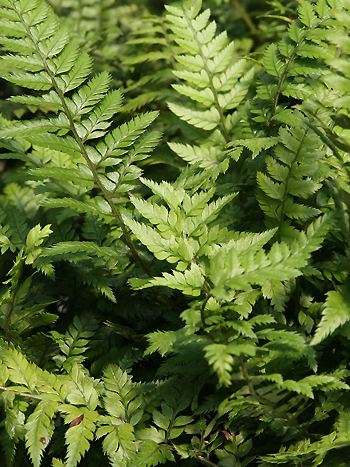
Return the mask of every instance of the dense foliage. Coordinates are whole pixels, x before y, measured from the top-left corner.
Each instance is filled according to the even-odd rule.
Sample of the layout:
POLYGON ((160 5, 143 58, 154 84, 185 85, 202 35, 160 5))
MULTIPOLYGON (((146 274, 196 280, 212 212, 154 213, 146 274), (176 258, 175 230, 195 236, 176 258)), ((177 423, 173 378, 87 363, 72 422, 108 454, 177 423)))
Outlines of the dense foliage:
POLYGON ((169 2, 141 0, 0 0, 0 169, 1 173, 0 216, 0 380, 2 465, 150 467, 160 465, 240 467, 278 465, 343 467, 350 465, 350 289, 350 0, 194 0, 169 2))

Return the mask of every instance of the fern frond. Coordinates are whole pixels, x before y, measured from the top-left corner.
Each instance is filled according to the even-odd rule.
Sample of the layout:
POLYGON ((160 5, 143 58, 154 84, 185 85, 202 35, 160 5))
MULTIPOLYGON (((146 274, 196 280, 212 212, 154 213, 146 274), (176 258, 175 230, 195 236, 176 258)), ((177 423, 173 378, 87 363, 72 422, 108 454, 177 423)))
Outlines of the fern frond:
POLYGON ((329 224, 323 220, 318 220, 309 227, 307 234, 301 233, 297 239, 290 246, 285 243, 274 243, 268 254, 261 250, 259 251, 254 248, 242 252, 229 244, 218 249, 213 255, 211 259, 209 276, 214 286, 213 293, 216 298, 221 299, 227 299, 231 296, 229 292, 230 289, 241 290, 249 290, 250 284, 262 285, 269 280, 280 282, 297 277, 301 274, 301 269, 306 266, 308 260, 312 252, 316 250, 320 247, 329 228, 329 224))
POLYGON ((317 136, 307 127, 299 125, 292 127, 281 128, 279 134, 279 143, 274 150, 274 157, 270 156, 266 158, 267 174, 260 172, 257 176, 258 185, 261 190, 258 198, 262 209, 268 218, 268 225, 278 228, 281 238, 293 235, 292 221, 300 225, 319 214, 320 210, 307 203, 317 192, 321 188, 325 173, 322 167, 322 159, 324 155, 322 148, 323 144, 317 136))
POLYGON ((135 458, 135 467, 154 467, 165 463, 168 461, 174 462, 174 458, 173 454, 169 448, 160 445, 156 442, 152 440, 145 440, 142 444, 138 455, 136 460, 135 458))
POLYGON ((201 104, 205 115, 213 114, 212 125, 208 126, 206 122, 208 118, 201 120, 199 107, 198 111, 172 106, 172 110, 179 116, 195 125, 210 130, 218 127, 226 139, 229 131, 225 119, 224 112, 238 107, 245 97, 250 83, 251 73, 247 72, 250 68, 246 62, 242 61, 232 65, 234 45, 228 41, 227 34, 223 33, 216 35, 216 25, 214 21, 210 21, 210 10, 199 13, 202 6, 201 1, 192 6, 189 2, 185 2, 179 7, 167 7, 169 13, 167 17, 173 33, 173 39, 179 46, 176 58, 181 65, 179 72, 175 71, 175 75, 186 83, 172 86, 177 92, 201 104), (195 121, 191 121, 192 112, 197 112, 198 117, 195 121))
POLYGON ((129 281, 134 289, 140 289, 157 286, 163 286, 182 291, 185 295, 198 296, 201 294, 205 279, 201 269, 198 265, 194 264, 183 273, 178 271, 175 271, 171 274, 164 272, 162 277, 156 277, 148 280, 136 279, 132 279, 129 281))
POLYGON ((65 437, 67 448, 67 454, 65 464, 68 467, 76 467, 88 450, 91 442, 94 438, 94 433, 96 429, 96 423, 98 415, 97 412, 86 409, 88 408, 82 407, 67 406, 62 410, 65 414, 65 423, 70 425, 66 432, 65 437))
MULTIPOLYGON (((67 394, 66 398, 70 404, 86 406, 88 411, 94 411, 98 404, 99 393, 97 389, 97 381, 90 377, 82 366, 74 363, 68 376, 71 377, 65 381, 65 387, 67 394)), ((70 423, 75 417, 74 417, 68 422, 70 423)), ((76 410, 80 410, 78 406, 76 410)), ((72 413, 68 416, 71 417, 72 413)))
POLYGON ((8 380, 16 385, 8 388, 11 390, 21 394, 21 390, 29 391, 28 397, 38 398, 40 400, 54 402, 61 402, 64 398, 64 390, 61 381, 52 373, 48 373, 37 366, 29 362, 23 354, 17 350, 9 348, 4 348, 0 354, 0 359, 7 370, 8 380))
POLYGON ((62 242, 44 250, 41 255, 41 258, 49 258, 58 260, 63 259, 74 260, 74 255, 82 256, 87 255, 92 255, 107 261, 117 260, 115 250, 109 247, 100 246, 92 242, 62 242))
POLYGON ((172 40, 178 45, 175 58, 178 64, 174 72, 181 84, 174 84, 173 87, 178 94, 189 99, 182 104, 180 99, 169 103, 170 110, 181 119, 193 126, 208 131, 208 144, 203 144, 204 157, 211 157, 210 167, 205 160, 195 156, 202 148, 174 144, 170 146, 180 157, 191 164, 198 163, 201 168, 218 167, 222 173, 227 169, 229 160, 224 150, 225 144, 229 142, 233 133, 232 111, 237 109, 244 103, 255 72, 248 61, 237 57, 233 43, 229 41, 226 32, 216 34, 216 21, 210 21, 210 9, 200 12, 203 3, 184 2, 177 7, 169 6, 167 19, 173 34, 172 40))
POLYGON ((116 419, 122 419, 127 421, 133 425, 136 425, 140 420, 142 416, 142 399, 139 387, 136 383, 133 383, 131 377, 125 372, 115 365, 109 365, 104 372, 104 378, 105 388, 104 401, 105 407, 110 416, 116 419))
MULTIPOLYGON (((58 106, 51 108, 52 112, 59 113, 57 117, 28 120, 22 120, 15 125, 0 131, 0 138, 12 138, 19 131, 33 143, 41 147, 60 151, 76 158, 76 165, 82 167, 85 175, 101 193, 109 208, 115 222, 122 228, 125 242, 132 251, 133 258, 143 264, 138 255, 114 199, 118 192, 124 193, 133 187, 142 172, 135 164, 148 156, 158 141, 158 137, 149 138, 144 147, 137 146, 146 129, 157 117, 157 112, 151 112, 135 117, 131 121, 109 131, 111 120, 121 106, 121 92, 108 93, 110 82, 110 75, 105 71, 89 80, 93 62, 86 52, 82 52, 75 40, 71 42, 67 27, 62 27, 51 9, 44 0, 29 4, 16 2, 11 0, 1 7, 1 13, 8 17, 11 27, 4 30, 1 42, 8 51, 10 63, 6 64, 6 55, 2 57, 3 62, 11 71, 5 73, 4 78, 14 84, 25 85, 31 89, 49 91, 48 95, 43 95, 44 102, 53 100, 58 106), (34 70, 22 71, 21 66, 28 56, 40 64, 41 71, 34 70), (102 139, 94 144, 86 143, 96 138, 102 139)), ((50 176, 60 180, 65 170, 48 172, 49 167, 36 170, 37 176, 45 177, 50 176)), ((31 97, 27 103, 34 104, 31 97)))
POLYGON ((58 404, 50 401, 40 401, 32 414, 28 418, 25 426, 26 430, 26 445, 34 467, 40 467, 44 449, 45 449, 50 441, 54 431, 54 415, 58 408, 58 404))
POLYGON ((235 360, 233 356, 246 355, 254 356, 256 351, 255 346, 251 344, 240 343, 236 343, 231 345, 219 344, 210 344, 205 347, 205 355, 208 362, 218 376, 219 384, 225 386, 229 386, 231 383, 231 377, 232 369, 235 360))
POLYGON ((102 427, 99 428, 96 435, 98 437, 105 436, 103 442, 103 450, 108 457, 111 465, 114 467, 126 467, 134 463, 137 457, 136 451, 134 430, 132 425, 124 422, 118 424, 102 427))
POLYGON ((125 56, 123 60, 124 64, 135 68, 138 72, 138 79, 127 82, 126 92, 128 100, 124 106, 124 111, 129 112, 137 111, 142 108, 164 108, 160 116, 165 121, 168 114, 165 108, 166 101, 169 95, 169 86, 174 81, 174 77, 172 73, 173 51, 173 46, 170 40, 167 25, 162 15, 152 15, 147 11, 139 20, 138 27, 132 31, 130 39, 126 43, 124 52, 125 56))
MULTIPOLYGON (((235 195, 228 195, 210 203, 208 202, 214 195, 213 191, 195 193, 192 197, 183 189, 165 182, 159 184, 146 179, 142 179, 143 183, 151 189, 154 194, 166 202, 169 209, 162 206, 157 206, 151 201, 142 201, 135 197, 130 199, 139 212, 155 226, 153 227, 125 217, 124 221, 140 241, 159 259, 173 263, 180 262, 179 267, 183 269, 197 256, 202 255, 207 242, 211 243, 219 233, 214 226, 212 231, 206 226, 216 220, 223 207, 232 200, 235 195), (202 234, 202 241, 198 240, 202 234)), ((181 282, 186 283, 186 279, 180 279, 180 275, 177 279, 181 282)))
POLYGON ((326 68, 324 63, 329 53, 325 43, 327 37, 332 27, 333 5, 323 1, 311 4, 307 1, 299 1, 298 19, 292 22, 286 35, 280 42, 267 46, 262 63, 266 74, 258 88, 257 97, 257 106, 254 111, 257 115, 254 119, 259 122, 267 121, 270 125, 273 119, 283 118, 284 106, 280 103, 282 96, 291 97, 298 100, 303 100, 317 93, 323 83, 319 79, 325 72, 326 68))
POLYGON ((65 0, 0 0, 0 175, 0 391, 3 419, 0 423, 0 445, 4 452, 3 463, 77 467, 85 464, 139 467, 176 463, 212 465, 345 465, 349 448, 347 344, 350 338, 348 282, 350 250, 350 100, 349 96, 350 0, 272 0, 264 3, 245 0, 179 0, 162 9, 162 2, 147 0, 65 0))
POLYGON ((81 364, 85 359, 84 355, 91 344, 91 341, 95 333, 97 326, 95 321, 89 317, 88 319, 83 317, 75 316, 71 324, 64 335, 54 331, 51 332, 51 336, 58 345, 63 355, 64 356, 56 356, 55 361, 63 365, 66 370, 68 370, 75 364, 81 364))
POLYGON ((328 292, 326 301, 322 313, 322 317, 312 341, 312 345, 317 345, 339 328, 350 320, 350 297, 346 286, 344 286, 335 291, 328 292))

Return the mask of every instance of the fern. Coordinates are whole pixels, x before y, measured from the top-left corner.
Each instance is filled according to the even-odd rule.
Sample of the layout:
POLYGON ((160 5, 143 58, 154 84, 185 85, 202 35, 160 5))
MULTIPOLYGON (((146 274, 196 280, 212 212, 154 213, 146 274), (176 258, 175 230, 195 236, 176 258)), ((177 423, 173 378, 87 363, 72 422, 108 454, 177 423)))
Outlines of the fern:
POLYGON ((126 92, 128 97, 128 101, 124 106, 124 111, 131 112, 143 108, 153 107, 157 104, 157 108, 165 107, 165 102, 169 94, 168 83, 173 82, 171 65, 173 60, 173 53, 170 40, 168 33, 167 26, 162 16, 155 16, 146 11, 146 14, 140 18, 140 23, 137 28, 133 31, 131 37, 124 46, 125 50, 125 55, 124 63, 136 70, 140 69, 141 73, 139 79, 128 82, 126 88, 126 92))
POLYGON ((137 393, 138 389, 136 385, 132 383, 128 375, 122 372, 118 367, 111 366, 106 369, 104 374, 105 388, 104 404, 109 415, 97 432, 97 437, 105 436, 103 443, 104 452, 108 455, 112 465, 129 465, 136 453, 136 448, 134 431, 133 426, 139 422, 142 416, 142 400, 137 393))
POLYGON ((67 370, 73 365, 82 363, 85 358, 83 354, 87 351, 93 337, 96 329, 96 324, 94 320, 89 319, 89 320, 76 316, 64 336, 56 331, 52 331, 51 336, 58 345, 63 355, 57 356, 55 358, 56 362, 62 364, 67 370))
POLYGON ((195 256, 201 255, 201 250, 205 249, 205 237, 209 243, 212 237, 220 233, 214 227, 212 231, 206 229, 206 225, 216 219, 221 209, 231 200, 233 196, 228 196, 208 204, 207 201, 213 196, 212 192, 201 192, 194 194, 192 198, 182 189, 178 189, 165 182, 158 184, 154 182, 143 180, 146 185, 158 196, 165 200, 170 209, 161 206, 154 208, 151 203, 133 198, 132 202, 142 215, 156 225, 155 229, 132 220, 125 218, 125 222, 139 239, 143 243, 153 252, 158 259, 166 259, 171 263, 179 262, 178 268, 184 269, 194 260, 195 256), (201 243, 197 238, 204 230, 206 234, 201 243))
POLYGON ((228 160, 225 156, 225 146, 230 140, 237 117, 231 112, 243 103, 254 75, 254 70, 246 60, 235 57, 234 44, 229 41, 226 32, 216 34, 216 23, 210 20, 210 9, 200 13, 202 1, 192 3, 185 3, 179 7, 167 6, 168 14, 167 18, 173 33, 173 39, 178 46, 175 58, 178 63, 175 76, 180 80, 180 84, 174 84, 173 88, 181 95, 191 100, 184 105, 175 101, 169 103, 170 110, 181 119, 195 127, 209 132, 207 142, 203 147, 185 145, 178 143, 171 143, 170 148, 174 150, 176 154, 190 164, 195 164, 204 169, 208 168, 213 169, 217 168, 221 171, 225 171, 228 166, 228 160), (236 63, 231 62, 236 58, 236 63))
POLYGON ((94 50, 95 54, 98 55, 97 50, 95 50, 105 42, 104 47, 99 51, 102 56, 106 53, 106 58, 110 58, 112 41, 118 38, 122 31, 116 25, 117 18, 116 17, 119 12, 114 0, 104 0, 97 5, 89 0, 85 0, 78 6, 74 1, 68 0, 61 2, 53 0, 50 2, 59 15, 69 11, 70 26, 75 29, 76 34, 84 45, 84 46, 94 50))
POLYGON ((314 5, 307 1, 301 0, 299 4, 298 13, 298 20, 291 23, 286 36, 279 43, 269 45, 266 49, 262 63, 266 73, 261 84, 258 88, 257 96, 260 108, 253 111, 257 114, 255 121, 266 121, 270 124, 272 119, 277 120, 283 117, 285 110, 280 103, 282 96, 291 97, 298 100, 302 100, 313 94, 318 92, 319 86, 323 84, 316 78, 326 72, 323 63, 327 56, 327 49, 323 45, 332 26, 332 10, 336 7, 335 3, 321 0, 314 5))
POLYGON ((178 1, 164 8, 159 1, 79 0, 0 0, 0 176, 0 379, 1 445, 4 465, 69 466, 96 464, 127 467, 188 464, 217 465, 345 465, 349 455, 348 401, 349 373, 347 366, 349 333, 348 292, 350 245, 349 216, 349 30, 350 6, 348 0, 298 0, 259 2, 237 0, 178 1))
POLYGON ((55 403, 48 401, 49 402, 40 401, 32 414, 28 418, 26 425, 26 443, 32 462, 35 467, 40 466, 43 452, 46 446, 50 442, 54 429, 54 424, 53 420, 57 407, 55 403))
POLYGON ((275 150, 275 157, 267 157, 266 162, 268 174, 258 173, 257 180, 262 193, 259 197, 260 204, 265 214, 268 218, 269 226, 278 227, 280 237, 293 236, 292 222, 303 223, 320 214, 320 210, 305 203, 321 188, 325 175, 322 165, 324 154, 322 150, 322 141, 306 127, 301 125, 290 128, 281 128, 279 134, 279 144, 275 150))
POLYGON ((349 318, 349 299, 347 295, 347 291, 344 287, 337 291, 332 291, 328 293, 328 296, 323 309, 322 318, 312 342, 315 344, 319 343, 341 326, 348 322, 349 318))
MULTIPOLYGON (((30 133, 30 141, 34 144, 51 149, 57 150, 59 140, 64 144, 59 145, 60 152, 75 156, 78 163, 100 191, 114 218, 123 230, 126 241, 133 252, 134 258, 138 255, 122 220, 120 213, 113 200, 119 188, 122 192, 126 179, 129 186, 133 179, 138 178, 139 172, 132 164, 136 161, 147 157, 148 149, 135 146, 124 165, 119 157, 127 152, 127 148, 136 142, 156 116, 156 114, 145 114, 109 132, 110 120, 120 107, 120 93, 116 92, 107 95, 110 79, 108 73, 103 73, 84 84, 91 70, 92 64, 90 57, 86 53, 82 53, 75 64, 73 59, 79 55, 79 48, 76 42, 70 42, 67 30, 59 28, 59 22, 50 9, 43 1, 33 5, 8 3, 3 9, 3 14, 10 17, 8 21, 12 24, 7 36, 3 37, 2 42, 21 64, 28 56, 32 56, 40 65, 40 72, 34 73, 26 65, 23 70, 16 69, 3 75, 7 80, 18 85, 24 85, 32 89, 50 91, 59 105, 60 115, 49 120, 53 123, 47 126, 48 119, 36 119, 20 123, 8 130, 3 130, 2 137, 11 137, 15 131, 21 131, 23 135, 30 133), (95 147, 86 143, 87 139, 106 136, 95 147), (35 31, 49 27, 50 33, 42 37, 35 31), (46 130, 54 133, 60 130, 63 134, 59 138, 56 134, 42 133, 46 130), (35 16, 42 18, 39 23, 31 24, 35 16), (110 169, 121 163, 119 172, 110 169), (42 134, 38 137, 34 136, 38 130, 42 134), (70 98, 66 95, 75 90, 70 98)), ((54 178, 62 178, 62 169, 54 169, 50 175, 54 178)), ((1 58, 6 67, 6 62, 11 59, 10 54, 1 58)), ((33 104, 31 97, 28 102, 23 95, 21 103, 33 104)), ((154 140, 149 145, 149 150, 153 148, 154 140)))
MULTIPOLYGON (((88 450, 90 446, 90 441, 92 441, 95 429, 95 424, 97 416, 96 412, 76 407, 67 409, 67 414, 65 417, 65 422, 70 424, 65 437, 68 446, 67 448, 66 465, 72 467, 76 466, 84 455, 88 450)), ((66 410, 62 411, 66 413, 66 410)))

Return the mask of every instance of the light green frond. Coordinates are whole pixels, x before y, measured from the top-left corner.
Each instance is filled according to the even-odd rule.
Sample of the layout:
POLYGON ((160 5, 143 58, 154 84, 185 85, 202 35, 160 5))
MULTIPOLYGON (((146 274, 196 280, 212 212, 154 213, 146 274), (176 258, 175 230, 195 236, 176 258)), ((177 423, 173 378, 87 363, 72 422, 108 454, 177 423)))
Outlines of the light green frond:
MULTIPOLYGON (((5 72, 5 79, 18 85, 25 85, 38 93, 33 96, 21 96, 17 101, 46 112, 59 114, 57 116, 38 119, 23 119, 0 130, 0 138, 15 138, 19 135, 38 147, 70 155, 70 164, 64 167, 54 162, 32 169, 31 175, 43 185, 50 179, 65 195, 81 190, 84 194, 96 187, 100 192, 102 199, 100 204, 107 204, 105 211, 110 212, 115 223, 126 231, 121 215, 115 201, 115 196, 133 190, 143 170, 136 164, 145 159, 159 141, 159 133, 144 135, 147 128, 158 117, 158 112, 154 111, 145 113, 111 130, 112 118, 121 108, 122 94, 118 91, 109 92, 111 77, 107 70, 90 78, 93 63, 90 56, 71 35, 67 24, 63 25, 44 0, 25 5, 11 0, 1 10, 14 28, 5 28, 3 44, 9 53, 2 56, 5 72), (21 67, 27 56, 31 57, 24 72, 21 67), (97 138, 97 143, 89 143, 97 138)), ((126 243, 132 248, 130 239, 125 239, 126 243)), ((61 249, 60 254, 69 254, 61 249)))
POLYGON ((346 286, 336 291, 328 292, 326 301, 322 313, 322 318, 317 328, 316 333, 311 344, 316 345, 320 343, 339 328, 350 320, 350 297, 346 286))
POLYGON ((65 462, 65 467, 76 467, 89 449, 90 445, 94 438, 94 434, 96 427, 97 414, 95 411, 91 411, 83 407, 68 406, 64 411, 66 413, 65 418, 65 423, 70 425, 65 434, 65 440, 67 447, 67 454, 65 462))
POLYGON ((34 467, 40 467, 43 453, 50 441, 54 431, 54 417, 58 407, 57 403, 50 401, 41 401, 37 406, 33 412, 28 418, 25 426, 26 430, 26 445, 34 467))
POLYGON ((140 280, 136 279, 130 280, 130 284, 136 289, 140 289, 157 286, 161 286, 182 291, 185 295, 196 296, 200 295, 203 287, 205 278, 201 269, 197 264, 192 264, 189 269, 184 272, 175 271, 171 274, 164 272, 162 277, 157 277, 146 280, 140 280))
POLYGON ((138 138, 142 135, 150 124, 156 119, 158 112, 149 112, 149 113, 141 115, 122 125, 114 130, 106 136, 105 140, 97 145, 96 149, 101 154, 101 159, 105 159, 109 157, 119 157, 126 153, 126 149, 133 145, 138 138))
POLYGON ((281 282, 292 279, 299 276, 302 268, 306 266, 311 253, 320 247, 330 226, 329 223, 322 220, 318 220, 309 227, 307 234, 300 233, 297 239, 290 246, 285 243, 274 243, 270 251, 266 253, 262 250, 250 249, 242 252, 229 244, 218 249, 211 259, 210 272, 210 277, 214 285, 214 296, 220 299, 231 296, 228 290, 247 290, 250 284, 254 284, 263 286, 266 281, 274 281, 281 282))
POLYGON ((124 371, 115 365, 109 365, 104 372, 104 381, 105 385, 104 402, 107 411, 116 423, 121 418, 128 422, 132 425, 136 425, 141 419, 143 412, 142 405, 143 401, 139 386, 133 382, 131 377, 124 371))
POLYGON ((188 144, 174 143, 173 142, 169 144, 170 149, 186 162, 191 165, 198 165, 201 169, 206 170, 220 168, 220 170, 224 172, 227 165, 228 159, 224 160, 224 153, 218 148, 214 146, 193 146, 188 144))
POLYGON ((137 451, 134 432, 132 424, 124 423, 99 428, 97 432, 97 437, 105 436, 102 444, 103 450, 108 457, 110 462, 110 465, 114 467, 127 467, 135 462, 137 458, 137 451))
POLYGON ((218 126, 220 119, 220 115, 218 111, 215 107, 212 107, 208 110, 196 110, 194 107, 184 106, 174 103, 169 103, 169 107, 172 112, 180 118, 197 128, 209 131, 214 130, 218 126))
POLYGON ((217 375, 218 376, 219 384, 225 386, 231 386, 232 369, 235 360, 234 356, 247 355, 253 356, 256 351, 255 346, 251 344, 240 343, 236 343, 231 345, 219 344, 209 344, 204 349, 206 358, 209 364, 217 375))
POLYGON ((171 149, 187 162, 191 164, 196 164, 203 169, 217 169, 221 172, 226 172, 230 160, 225 160, 225 143, 229 142, 235 125, 230 120, 232 112, 244 105, 247 95, 255 74, 255 70, 248 61, 238 57, 234 44, 228 40, 227 32, 216 33, 216 21, 210 21, 211 11, 208 9, 200 13, 201 3, 197 4, 195 9, 189 9, 184 2, 176 7, 169 7, 167 18, 172 34, 172 40, 177 44, 175 60, 178 62, 173 74, 181 81, 173 85, 173 89, 178 93, 179 97, 171 100, 168 105, 171 111, 178 117, 192 126, 206 131, 210 134, 217 133, 215 140, 202 147, 171 143, 171 149), (217 135, 221 135, 219 143, 217 135))
POLYGON ((319 77, 325 73, 324 60, 328 58, 327 47, 324 43, 332 28, 331 9, 328 3, 322 1, 323 7, 320 3, 312 4, 306 0, 299 1, 298 19, 290 24, 288 34, 277 43, 271 44, 266 48, 262 62, 265 71, 268 76, 258 88, 257 98, 257 114, 256 121, 265 121, 269 122, 283 114, 284 108, 280 102, 283 96, 292 97, 298 100, 303 100, 316 94, 322 89, 323 84, 319 77))
POLYGON ((110 75, 106 72, 102 72, 101 74, 97 75, 93 78, 85 85, 80 88, 72 97, 72 100, 76 106, 74 114, 74 117, 88 113, 95 106, 104 98, 108 91, 110 85, 111 79, 110 75))
POLYGON ((42 251, 41 258, 45 259, 46 258, 52 261, 65 260, 72 261, 76 261, 79 257, 89 255, 95 256, 107 262, 111 261, 112 263, 117 261, 117 252, 113 248, 102 246, 100 246, 93 242, 62 242, 52 246, 42 251))

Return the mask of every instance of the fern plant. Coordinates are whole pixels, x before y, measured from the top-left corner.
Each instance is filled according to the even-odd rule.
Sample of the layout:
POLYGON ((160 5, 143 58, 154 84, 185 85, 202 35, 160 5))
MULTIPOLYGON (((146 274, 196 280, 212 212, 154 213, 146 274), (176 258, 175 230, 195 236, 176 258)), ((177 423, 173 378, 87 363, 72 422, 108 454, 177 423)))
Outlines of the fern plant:
MULTIPOLYGON (((158 139, 158 134, 152 134, 145 137, 149 140, 137 146, 136 142, 156 117, 156 113, 150 113, 136 117, 131 121, 110 131, 111 119, 121 107, 121 92, 115 91, 108 94, 110 79, 108 73, 104 72, 92 78, 84 85, 92 66, 91 60, 85 52, 74 62, 79 53, 79 48, 76 42, 69 42, 68 30, 59 28, 59 22, 44 2, 30 6, 25 4, 9 5, 3 8, 4 16, 13 29, 9 27, 7 36, 3 37, 3 43, 12 54, 5 55, 2 59, 5 71, 4 76, 10 82, 44 92, 41 96, 15 96, 12 101, 53 111, 57 116, 47 119, 35 119, 20 122, 2 132, 1 136, 7 138, 19 131, 32 145, 71 156, 70 161, 75 160, 73 167, 44 167, 33 172, 40 177, 62 178, 71 183, 77 178, 90 190, 96 186, 102 194, 100 207, 90 209, 88 202, 77 200, 75 208, 80 212, 100 213, 101 217, 112 216, 124 233, 125 238, 136 259, 138 255, 122 220, 119 209, 113 201, 117 193, 121 194, 140 175, 134 163, 145 158, 158 139), (27 55, 35 63, 34 70, 41 70, 33 73, 33 64, 24 65, 24 70, 11 67, 14 62, 21 63, 27 61, 27 55), (119 157, 124 154, 130 146, 134 146, 124 163, 119 157), (95 145, 87 142, 97 138, 101 140, 95 145), (37 24, 34 17, 39 17, 43 20, 37 24), (51 31, 47 34, 41 32, 47 29, 51 31), (72 91, 71 98, 66 95, 72 91)), ((70 246, 66 244, 66 250, 61 253, 69 253, 70 246)), ((63 199, 57 202, 65 204, 68 200, 63 199)))
POLYGON ((68 1, 0 0, 0 75, 2 79, 0 129, 0 246, 2 259, 0 267, 0 396, 2 417, 0 439, 4 465, 62 466, 97 465, 152 467, 159 465, 217 466, 346 465, 350 457, 348 420, 349 260, 348 79, 350 2, 325 0, 273 1, 257 5, 248 0, 179 1, 164 8, 162 2, 68 1))

